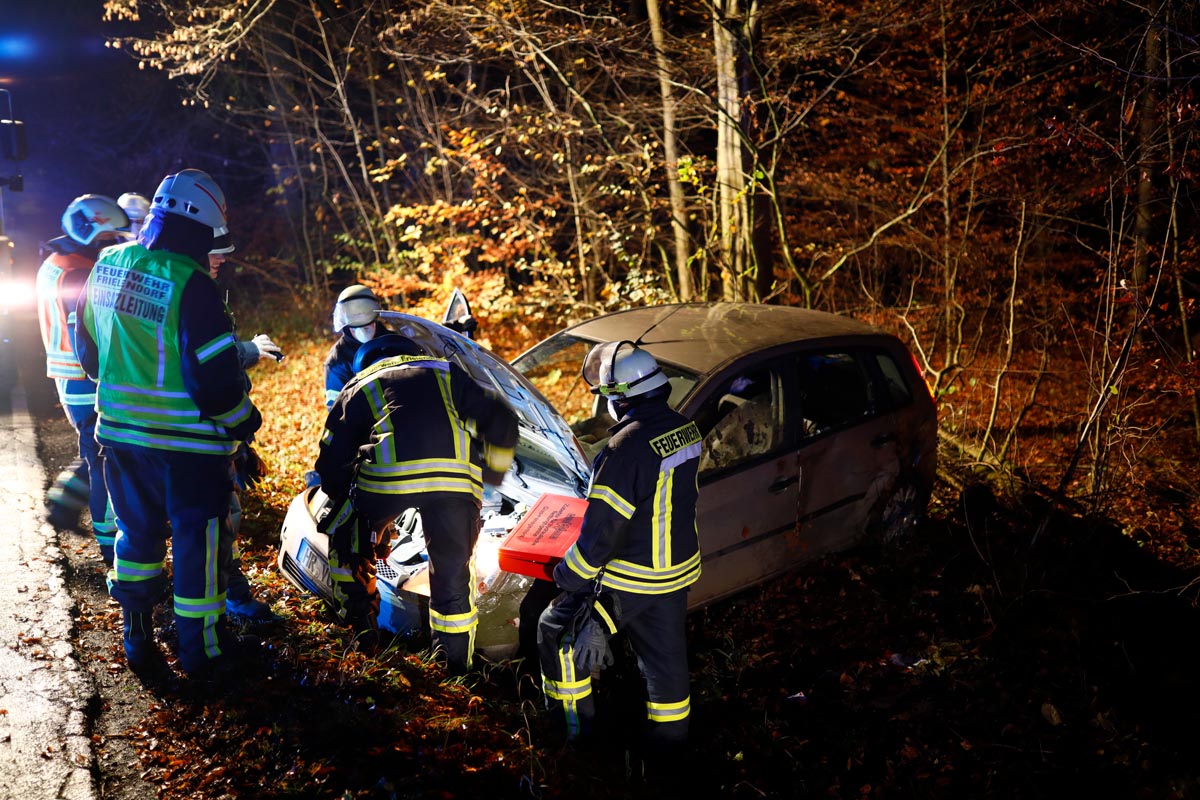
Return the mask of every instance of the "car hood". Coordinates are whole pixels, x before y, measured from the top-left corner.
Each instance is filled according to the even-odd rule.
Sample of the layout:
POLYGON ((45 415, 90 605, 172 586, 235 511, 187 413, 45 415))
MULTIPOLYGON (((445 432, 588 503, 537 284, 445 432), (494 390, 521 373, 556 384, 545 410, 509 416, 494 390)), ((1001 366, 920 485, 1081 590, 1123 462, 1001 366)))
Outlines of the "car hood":
POLYGON ((379 317, 392 331, 413 339, 431 354, 457 363, 480 385, 490 388, 505 399, 518 417, 520 434, 513 465, 496 491, 512 502, 530 505, 546 492, 585 497, 590 475, 590 466, 570 426, 529 381, 506 362, 464 335, 429 320, 394 311, 381 311, 379 317))

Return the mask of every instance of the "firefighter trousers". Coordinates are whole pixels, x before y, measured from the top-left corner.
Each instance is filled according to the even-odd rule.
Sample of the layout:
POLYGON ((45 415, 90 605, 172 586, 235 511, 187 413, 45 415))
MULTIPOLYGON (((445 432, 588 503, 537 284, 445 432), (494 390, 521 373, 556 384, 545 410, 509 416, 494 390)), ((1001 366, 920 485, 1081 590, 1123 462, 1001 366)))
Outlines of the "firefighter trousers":
POLYGON ((442 494, 433 497, 385 495, 358 490, 354 503, 356 513, 335 534, 331 562, 336 593, 341 592, 352 607, 351 614, 362 607, 377 612, 379 602, 373 559, 375 555, 386 556, 386 537, 381 532, 407 508, 416 507, 419 511, 429 559, 431 644, 435 655, 446 662, 451 674, 462 674, 472 669, 478 616, 475 601, 472 557, 480 528, 480 504, 473 496, 442 494), (338 553, 338 540, 353 548, 353 554, 347 558, 338 553), (357 538, 357 544, 350 545, 351 537, 357 538))
POLYGON ((228 523, 229 499, 232 489, 226 456, 185 453, 132 446, 105 447, 104 470, 118 526, 115 548, 115 564, 109 575, 109 592, 127 613, 151 613, 168 586, 164 568, 168 538, 172 539, 174 596, 173 605, 179 640, 179 663, 186 673, 202 671, 211 660, 223 655, 218 622, 225 611, 225 580, 219 568, 230 538, 221 532, 228 523))
POLYGON ((103 476, 101 449, 95 439, 95 427, 97 419, 94 403, 86 405, 64 403, 63 408, 69 421, 76 432, 78 441, 78 458, 60 473, 47 493, 47 501, 77 515, 80 509, 86 506, 91 514, 93 532, 105 563, 111 565, 116 528, 114 516, 103 476))
MULTIPOLYGON (((642 744, 649 755, 678 751, 687 741, 690 710, 690 694, 685 621, 687 606, 687 588, 656 596, 604 589, 616 601, 607 603, 617 631, 624 631, 636 656, 647 692, 646 722, 642 744)), ((590 675, 577 669, 574 637, 586 616, 592 613, 593 598, 590 592, 563 595, 541 614, 538 629, 538 650, 547 705, 557 711, 568 739, 585 738, 593 732, 596 711, 590 675)))

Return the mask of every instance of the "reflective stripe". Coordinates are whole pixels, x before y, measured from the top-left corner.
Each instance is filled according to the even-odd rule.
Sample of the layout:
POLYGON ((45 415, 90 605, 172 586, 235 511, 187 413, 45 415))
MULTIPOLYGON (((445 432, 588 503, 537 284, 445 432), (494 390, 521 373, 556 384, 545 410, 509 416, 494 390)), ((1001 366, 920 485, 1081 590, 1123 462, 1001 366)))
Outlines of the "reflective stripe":
POLYGON ((617 631, 617 625, 603 605, 598 600, 593 603, 593 607, 596 612, 604 622, 610 634, 615 634, 617 631))
POLYGON ((590 676, 578 681, 555 681, 543 676, 543 683, 547 696, 553 699, 562 701, 571 700, 578 700, 591 694, 592 689, 590 676))
POLYGON ((626 519, 630 519, 633 515, 635 510, 634 506, 623 498, 614 490, 610 487, 604 486, 593 486, 588 496, 589 501, 593 499, 602 500, 615 510, 619 514, 626 519))
POLYGON ((466 633, 475 628, 478 622, 478 612, 474 609, 465 613, 446 615, 441 614, 430 608, 429 612, 431 629, 452 634, 466 633))
POLYGON ((687 461, 693 459, 698 459, 701 454, 701 444, 694 444, 663 459, 660 466, 661 471, 673 470, 687 461))
POLYGON ((225 592, 218 595, 199 598, 186 598, 178 595, 174 595, 174 610, 177 615, 188 618, 200 618, 208 616, 220 616, 225 610, 225 592))
POLYGON ((239 403, 229 411, 213 415, 213 419, 228 427, 234 427, 248 420, 252 416, 253 406, 248 396, 243 394, 239 403))
POLYGON ((408 461, 384 464, 365 462, 361 465, 359 474, 374 477, 385 478, 389 476, 404 476, 418 473, 441 472, 448 472, 482 477, 482 468, 474 464, 458 460, 434 459, 419 459, 408 461))
POLYGON ((153 432, 131 431, 106 425, 103 418, 97 424, 97 439, 102 437, 109 441, 183 452, 224 455, 232 455, 236 448, 236 443, 227 439, 211 439, 207 441, 199 439, 183 439, 153 432))
POLYGON ((577 543, 572 545, 564 556, 563 560, 569 568, 583 579, 588 580, 595 578, 599 571, 599 567, 593 566, 582 556, 577 543))
POLYGON ((144 563, 129 561, 117 558, 114 562, 113 569, 115 580, 134 582, 149 580, 163 573, 164 561, 144 563))
POLYGON ((190 395, 186 392, 176 392, 150 389, 129 385, 107 384, 106 389, 113 393, 122 393, 169 399, 185 399, 190 400, 190 395))
POLYGON ((482 483, 466 478, 440 477, 426 477, 405 481, 384 481, 372 480, 360 477, 356 483, 359 489, 377 494, 390 495, 402 495, 422 492, 443 491, 482 495, 482 483))
POLYGON ((222 351, 233 346, 236 340, 233 334, 229 332, 220 335, 209 342, 201 346, 195 350, 195 354, 200 363, 204 363, 217 355, 222 351))
POLYGON ((697 581, 701 574, 701 556, 699 551, 683 563, 664 570, 655 570, 649 567, 622 560, 613 560, 606 565, 605 572, 600 581, 601 585, 605 587, 640 594, 662 594, 686 587, 697 581))
POLYGON ((673 482, 674 470, 659 471, 653 501, 653 512, 651 520, 651 563, 656 570, 664 568, 669 564, 671 555, 670 540, 672 509, 673 482))
POLYGON ((690 697, 674 703, 661 703, 647 702, 647 718, 653 722, 662 723, 679 721, 687 718, 690 713, 690 697))

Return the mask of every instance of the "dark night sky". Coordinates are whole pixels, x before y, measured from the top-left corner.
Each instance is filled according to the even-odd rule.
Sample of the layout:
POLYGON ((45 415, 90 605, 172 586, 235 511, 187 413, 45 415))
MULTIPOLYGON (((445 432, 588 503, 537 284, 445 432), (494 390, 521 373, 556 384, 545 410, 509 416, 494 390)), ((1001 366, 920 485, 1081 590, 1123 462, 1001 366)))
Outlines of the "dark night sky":
MULTIPOLYGON (((128 53, 104 47, 105 37, 124 32, 117 24, 103 22, 101 0, 0 0, 0 88, 10 91, 15 118, 24 121, 28 140, 28 160, 14 167, 24 176, 24 192, 3 191, 5 232, 15 241, 18 273, 32 274, 36 269, 38 243, 59 234, 61 213, 74 197, 88 192, 117 196, 128 190, 150 195, 165 168, 152 169, 129 155, 143 149, 136 140, 151 110, 139 97, 150 97, 157 103, 173 101, 173 108, 178 108, 177 92, 160 73, 140 72, 128 53)), ((14 162, 1 162, 0 172, 12 174, 14 162)), ((0 115, 9 116, 5 98, 0 94, 0 115)))

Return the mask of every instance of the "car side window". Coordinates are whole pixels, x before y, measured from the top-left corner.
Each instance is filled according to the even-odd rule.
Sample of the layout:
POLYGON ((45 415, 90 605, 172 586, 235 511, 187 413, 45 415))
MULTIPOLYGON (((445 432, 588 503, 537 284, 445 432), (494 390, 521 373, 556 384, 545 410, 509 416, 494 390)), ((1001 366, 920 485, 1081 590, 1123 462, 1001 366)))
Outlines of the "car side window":
POLYGON ((755 368, 727 380, 697 412, 696 421, 704 436, 700 467, 700 473, 725 469, 778 450, 784 443, 785 422, 782 392, 783 383, 779 370, 771 368, 755 368))
POLYGON ((876 363, 882 376, 886 394, 892 408, 900 408, 910 403, 912 398, 911 390, 906 382, 900 369, 890 354, 880 351, 874 354, 876 363))
POLYGON ((800 393, 801 435, 807 438, 818 436, 830 431, 846 427, 858 420, 873 415, 876 409, 874 386, 862 365, 853 354, 845 352, 803 354, 799 357, 798 376, 800 393))

